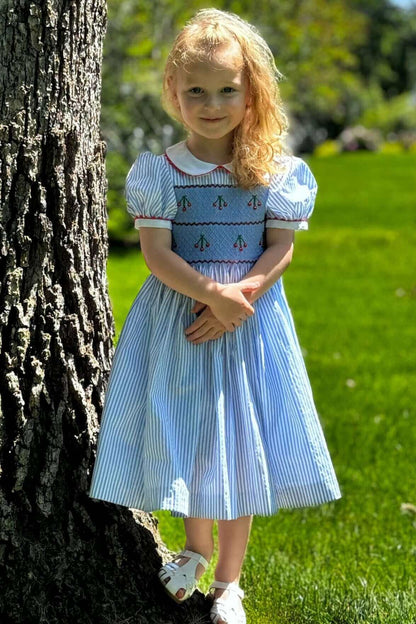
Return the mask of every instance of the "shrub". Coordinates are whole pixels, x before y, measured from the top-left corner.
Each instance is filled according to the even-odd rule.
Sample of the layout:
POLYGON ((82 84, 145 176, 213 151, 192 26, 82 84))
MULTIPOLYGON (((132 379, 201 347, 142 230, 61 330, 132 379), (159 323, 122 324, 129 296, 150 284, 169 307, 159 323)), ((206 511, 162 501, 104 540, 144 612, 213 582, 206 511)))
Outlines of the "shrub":
POLYGON ((402 144, 398 141, 391 141, 382 143, 380 148, 380 152, 384 154, 397 154, 402 153, 404 152, 404 148, 402 144))
POLYGON ((338 137, 338 141, 340 142, 342 151, 350 151, 363 150, 376 151, 379 147, 382 141, 382 133, 377 129, 369 129, 361 125, 355 126, 345 128, 338 137))
POLYGON ((395 135, 386 137, 389 139, 395 139, 400 142, 405 150, 409 150, 412 146, 416 146, 416 129, 414 130, 404 130, 399 132, 395 135))
POLYGON ((389 133, 393 132, 410 131, 415 132, 416 128, 416 94, 407 92, 381 102, 365 111, 359 119, 359 123, 368 128, 376 128, 382 131, 385 136, 389 133))
POLYGON ((336 140, 327 140, 322 143, 316 146, 314 150, 314 155, 318 157, 325 157, 332 156, 339 153, 341 151, 341 147, 340 143, 336 140))

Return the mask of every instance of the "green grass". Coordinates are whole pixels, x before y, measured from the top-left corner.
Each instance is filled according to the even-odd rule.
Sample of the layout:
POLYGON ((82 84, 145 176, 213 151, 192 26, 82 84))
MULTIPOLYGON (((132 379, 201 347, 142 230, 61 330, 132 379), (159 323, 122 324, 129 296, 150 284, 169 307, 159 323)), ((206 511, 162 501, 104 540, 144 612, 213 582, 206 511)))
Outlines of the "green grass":
MULTIPOLYGON (((308 159, 320 187, 309 231, 296 233, 294 260, 284 276, 285 288, 303 351, 317 407, 344 498, 326 505, 298 510, 283 510, 271 517, 255 517, 240 585, 246 590, 245 606, 249 624, 407 624, 416 621, 416 516, 401 512, 401 502, 416 503, 416 322, 416 276, 415 272, 416 226, 416 155, 382 155, 362 153, 342 155, 324 159, 308 159)), ((138 251, 110 256, 107 272, 118 332, 135 295, 148 272, 138 251)), ((166 512, 156 512, 162 537, 171 550, 180 550, 184 543, 183 522, 166 512)), ((201 579, 200 588, 206 590, 212 578, 217 552, 206 575, 201 579)))

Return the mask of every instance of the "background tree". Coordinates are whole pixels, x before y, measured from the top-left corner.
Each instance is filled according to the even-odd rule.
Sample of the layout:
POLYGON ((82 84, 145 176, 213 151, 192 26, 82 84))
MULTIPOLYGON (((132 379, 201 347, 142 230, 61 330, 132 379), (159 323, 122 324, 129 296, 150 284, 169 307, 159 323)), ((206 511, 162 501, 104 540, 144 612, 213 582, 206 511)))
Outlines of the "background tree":
POLYGON ((361 13, 367 16, 366 36, 356 48, 355 52, 359 62, 359 71, 367 88, 377 84, 385 97, 390 98, 415 89, 416 85, 416 6, 411 10, 406 11, 386 0, 353 0, 352 5, 361 13))
POLYGON ((102 44, 106 26, 105 0, 66 0, 19 2, 5 0, 0 7, 0 62, 2 91, 0 99, 0 194, 2 203, 0 241, 1 256, 0 441, 0 619, 2 623, 40 624, 142 622, 195 622, 204 609, 200 594, 177 610, 154 581, 163 547, 158 538, 156 522, 150 515, 88 498, 95 444, 112 355, 113 322, 106 278, 107 245, 104 160, 105 146, 99 132, 102 44))

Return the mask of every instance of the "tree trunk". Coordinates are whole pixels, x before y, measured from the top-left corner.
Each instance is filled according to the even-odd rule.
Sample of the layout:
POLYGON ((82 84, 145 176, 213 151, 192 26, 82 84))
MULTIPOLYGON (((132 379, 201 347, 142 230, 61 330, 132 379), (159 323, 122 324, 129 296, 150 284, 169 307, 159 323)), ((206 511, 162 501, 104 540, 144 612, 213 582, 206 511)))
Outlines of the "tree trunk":
POLYGON ((0 193, 2 205, 0 239, 1 308, 0 362, 0 598, 1 622, 64 624, 135 622, 167 623, 207 621, 205 600, 198 594, 181 607, 164 595, 154 575, 168 552, 158 536, 156 519, 152 515, 91 499, 88 495, 100 418, 112 356, 114 327, 106 280, 107 247, 105 145, 99 133, 102 46, 107 20, 105 0, 2 0, 0 7, 0 113, 0 193))

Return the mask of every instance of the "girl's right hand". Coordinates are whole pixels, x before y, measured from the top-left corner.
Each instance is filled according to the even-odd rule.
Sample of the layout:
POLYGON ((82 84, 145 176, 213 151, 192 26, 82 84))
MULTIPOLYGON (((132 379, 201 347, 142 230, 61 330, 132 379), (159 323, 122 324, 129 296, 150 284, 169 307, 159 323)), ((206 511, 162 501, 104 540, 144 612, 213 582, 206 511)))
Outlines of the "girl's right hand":
POLYGON ((243 294, 244 291, 253 291, 260 287, 259 282, 247 282, 243 285, 235 284, 219 284, 219 287, 209 304, 211 310, 214 315, 224 326, 229 331, 234 331, 236 327, 240 326, 246 318, 254 314, 254 309, 247 300, 243 294))

